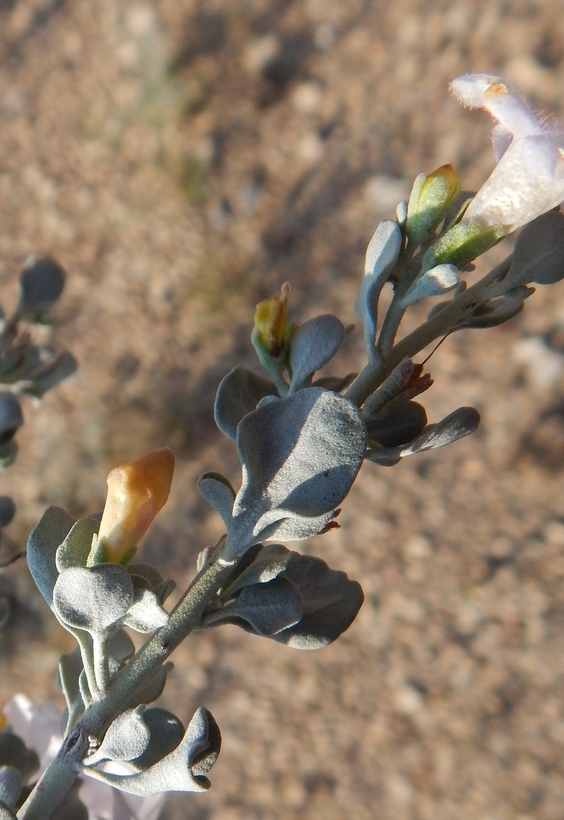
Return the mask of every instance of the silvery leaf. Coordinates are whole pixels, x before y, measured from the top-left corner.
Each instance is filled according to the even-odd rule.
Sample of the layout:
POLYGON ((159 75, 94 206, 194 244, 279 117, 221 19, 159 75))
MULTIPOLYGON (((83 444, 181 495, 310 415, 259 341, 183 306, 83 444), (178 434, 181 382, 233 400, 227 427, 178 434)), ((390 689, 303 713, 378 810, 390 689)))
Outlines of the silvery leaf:
MULTIPOLYGON (((233 579, 228 579, 221 593, 222 599, 226 600, 234 595, 237 591, 250 584, 265 583, 274 579, 284 570, 292 554, 287 548, 279 544, 269 544, 259 549, 251 563, 243 567, 243 561, 238 562, 236 571, 233 579)), ((244 555, 251 557, 252 549, 244 555)))
POLYGON ((365 341, 368 350, 373 351, 377 327, 377 306, 380 293, 395 265, 399 256, 403 242, 403 235, 399 224, 392 220, 385 220, 379 224, 369 243, 366 254, 364 274, 355 304, 355 309, 364 326, 365 341))
POLYGON ((55 558, 57 570, 60 572, 71 567, 85 567, 91 548, 93 535, 98 532, 99 526, 99 522, 92 518, 85 518, 77 521, 72 527, 70 531, 61 545, 57 550, 55 558))
POLYGON ((104 760, 125 761, 131 761, 141 756, 148 747, 150 739, 150 732, 143 718, 143 705, 134 709, 128 710, 119 715, 110 725, 99 748, 84 761, 84 765, 90 767, 104 760))
POLYGON ((53 591, 58 575, 56 564, 56 552, 59 546, 63 543, 73 524, 73 520, 62 508, 52 506, 47 509, 32 532, 28 540, 26 557, 30 572, 40 592, 48 604, 52 607, 53 597, 53 591))
POLYGON ((2 495, 0 498, 0 528, 8 526, 14 518, 16 511, 16 505, 12 498, 8 496, 2 495))
POLYGON ((334 315, 326 314, 311 319, 299 327, 292 337, 289 362, 292 374, 292 379, 289 390, 290 394, 307 384, 313 374, 331 359, 339 349, 345 337, 345 327, 334 315))
POLYGON ((473 432, 477 429, 480 419, 478 411, 471 407, 461 407, 438 423, 429 425, 417 438, 408 445, 402 445, 395 447, 385 447, 378 449, 368 449, 366 459, 384 466, 392 466, 398 463, 403 457, 427 450, 441 447, 449 444, 473 432))
POLYGON ((374 416, 380 412, 391 400, 404 391, 413 375, 415 368, 413 361, 409 357, 404 357, 400 363, 396 366, 376 391, 367 398, 361 411, 362 418, 367 422, 374 416))
POLYGON ((440 264, 418 276, 408 290, 402 299, 401 304, 405 307, 427 297, 433 297, 445 294, 456 288, 459 282, 458 269, 455 265, 447 264, 440 264))
POLYGON ((524 227, 517 239, 513 254, 512 265, 502 284, 512 289, 515 285, 534 283, 544 285, 553 284, 564 278, 564 216, 558 207, 538 217, 524 227))
POLYGON ((53 609, 63 623, 97 634, 101 634, 123 619, 133 603, 133 585, 127 572, 122 566, 115 564, 103 564, 88 568, 74 567, 62 571, 55 584, 53 595, 53 609))
POLYGON ((294 625, 301 620, 303 613, 297 588, 283 576, 268 582, 245 586, 235 598, 226 602, 222 609, 210 612, 201 619, 204 625, 227 623, 237 624, 243 626, 248 625, 255 634, 271 637, 282 630, 294 625))
POLYGON ((206 500, 211 504, 221 517, 227 528, 231 519, 232 509, 236 494, 228 479, 216 472, 208 472, 201 475, 198 481, 197 486, 199 491, 206 500))
MULTIPOLYGON (((162 575, 158 569, 152 565, 142 562, 133 562, 127 565, 128 571, 133 578, 138 578, 143 579, 143 582, 139 581, 137 583, 140 588, 153 589, 162 583, 164 579, 162 575)), ((134 580, 134 587, 136 587, 136 583, 134 580)))
POLYGON ((238 424, 244 416, 254 410, 261 399, 268 395, 279 395, 273 382, 262 378, 246 368, 236 367, 224 377, 219 386, 216 396, 214 410, 215 420, 218 428, 225 434, 235 441, 238 424))
POLYGON ((244 587, 240 595, 219 610, 212 610, 205 614, 203 621, 205 625, 235 624, 247 631, 274 639, 295 648, 306 649, 317 649, 332 642, 349 627, 356 616, 363 601, 362 589, 358 583, 349 579, 345 573, 330 569, 325 562, 317 558, 286 550, 287 560, 284 568, 274 581, 244 587))
POLYGON ((21 792, 22 786, 22 778, 20 773, 17 768, 9 765, 4 765, 0 767, 0 803, 4 808, 9 807, 15 807, 21 792))
POLYGON ((296 519, 292 534, 292 523, 288 523, 286 536, 297 539, 313 533, 308 528, 308 520, 317 533, 324 528, 350 489, 363 460, 366 436, 364 424, 355 405, 334 392, 312 387, 301 390, 292 396, 264 406, 245 416, 238 426, 237 442, 244 480, 234 503, 226 541, 222 548, 225 559, 236 558, 251 546, 278 531, 277 521, 296 519))
POLYGON ((13 439, 6 444, 0 447, 0 469, 6 469, 14 463, 18 452, 18 446, 16 441, 13 439))
POLYGON ((65 697, 67 713, 67 730, 72 727, 84 709, 84 702, 81 695, 79 684, 79 679, 83 669, 83 663, 79 648, 70 653, 61 655, 58 669, 57 682, 65 697))
POLYGON ((165 625, 168 621, 169 615, 163 608, 155 594, 149 590, 137 590, 134 595, 134 599, 123 620, 124 625, 142 633, 148 633, 165 625))
POLYGON ((535 291, 531 288, 521 288, 515 290, 526 290, 525 295, 511 295, 508 293, 502 296, 488 301, 483 304, 476 307, 473 311, 458 322, 454 327, 456 330, 464 328, 488 328, 501 325, 519 313, 524 308, 524 298, 526 298, 535 291))
POLYGON ((5 806, 0 806, 0 820, 17 820, 17 816, 12 810, 5 806))
POLYGON ((149 744, 143 754, 132 762, 133 767, 140 772, 149 768, 175 749, 182 740, 184 733, 184 728, 180 720, 172 713, 160 707, 147 708, 143 713, 143 719, 150 732, 150 739, 149 744))
POLYGON ((294 626, 274 635, 273 639, 294 648, 303 649, 316 649, 328 645, 339 637, 350 625, 356 617, 364 599, 362 588, 358 582, 350 580, 344 572, 331 569, 325 562, 318 558, 294 553, 284 574, 298 589, 304 614, 300 621, 294 626))
POLYGON ((92 701, 92 694, 89 687, 87 678, 85 670, 83 669, 79 676, 78 682, 79 688, 80 696, 83 702, 87 707, 92 701))
POLYGON ((268 511, 258 518, 256 524, 256 530, 260 535, 257 540, 271 540, 275 538, 286 541, 298 541, 303 540, 326 531, 331 528, 332 523, 341 510, 336 509, 319 516, 305 515, 281 508, 268 511))
POLYGON ((167 579, 160 584, 152 590, 161 604, 162 605, 176 588, 176 582, 171 579, 167 579))
POLYGON ((147 589, 153 592, 156 596, 161 605, 163 604, 175 588, 177 583, 170 579, 165 580, 157 568, 149 564, 141 562, 136 562, 128 564, 127 568, 133 583, 133 587, 135 592, 139 589, 147 589))

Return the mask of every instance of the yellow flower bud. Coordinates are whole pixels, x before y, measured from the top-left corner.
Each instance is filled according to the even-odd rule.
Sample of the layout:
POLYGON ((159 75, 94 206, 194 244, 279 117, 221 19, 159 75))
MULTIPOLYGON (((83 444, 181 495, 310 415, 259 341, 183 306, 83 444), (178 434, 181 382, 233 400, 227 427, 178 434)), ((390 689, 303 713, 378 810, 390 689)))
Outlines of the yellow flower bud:
POLYGON ((287 311, 287 304, 290 288, 289 283, 283 283, 279 295, 272 297, 257 304, 254 319, 254 326, 257 330, 260 343, 272 357, 278 357, 282 351, 288 326, 287 311))
POLYGON ((105 561, 119 563, 129 553, 133 552, 152 521, 168 499, 174 470, 174 455, 169 449, 161 449, 144 455, 112 470, 107 477, 108 492, 98 535, 98 542, 103 551, 105 561))

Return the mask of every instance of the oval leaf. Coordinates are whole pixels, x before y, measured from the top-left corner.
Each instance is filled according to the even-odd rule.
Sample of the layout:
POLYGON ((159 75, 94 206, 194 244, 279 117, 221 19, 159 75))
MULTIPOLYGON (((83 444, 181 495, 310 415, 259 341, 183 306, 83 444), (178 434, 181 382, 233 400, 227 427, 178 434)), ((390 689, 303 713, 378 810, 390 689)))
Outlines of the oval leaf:
POLYGON ((32 532, 28 540, 26 557, 30 572, 40 592, 48 604, 52 607, 53 599, 53 591, 58 575, 56 564, 56 553, 59 546, 63 543, 73 524, 73 519, 62 509, 54 506, 47 509, 32 532))
POLYGON ((338 394, 318 388, 307 388, 287 398, 263 406, 243 419, 238 428, 237 443, 243 471, 243 484, 235 500, 227 540, 223 548, 225 557, 234 557, 259 540, 260 530, 278 518, 294 515, 313 519, 332 514, 350 490, 363 459, 366 441, 365 427, 356 406, 338 394))
POLYGON ((216 396, 214 408, 215 421, 219 429, 235 441, 237 427, 242 418, 256 408, 260 400, 268 395, 279 395, 273 382, 262 378, 246 368, 236 367, 224 377, 219 386, 216 396))
POLYGON ((103 564, 88 568, 75 567, 64 570, 59 576, 55 585, 53 596, 53 607, 58 617, 65 623, 98 634, 102 633, 115 624, 123 619, 133 602, 133 587, 131 579, 124 568, 115 564, 103 564))
POLYGON ((334 641, 349 627, 356 617, 364 599, 363 591, 359 583, 349 579, 345 572, 331 569, 325 562, 318 558, 295 553, 284 574, 298 589, 304 614, 298 624, 272 636, 276 640, 298 649, 317 649, 327 645, 334 641))
POLYGON ((292 337, 290 353, 290 363, 292 374, 290 393, 295 392, 308 382, 312 375, 331 359, 339 349, 345 337, 345 327, 334 315, 326 314, 314 318, 301 325, 292 337))
POLYGON ((279 577, 267 583, 245 586, 237 597, 227 602, 221 610, 214 611, 203 617, 202 622, 206 625, 226 623, 238 624, 246 628, 247 624, 255 634, 269 637, 299 622, 303 614, 298 590, 287 578, 279 577))
POLYGON ((511 268, 502 283, 509 288, 513 288, 518 285, 533 283, 545 285, 553 284, 564 278, 564 216, 558 207, 538 217, 524 227, 516 241, 511 268))
POLYGON ((201 475, 198 481, 197 486, 199 491, 206 500, 211 504, 221 517, 228 527, 231 519, 232 509, 236 494, 228 479, 218 473, 213 472, 209 472, 201 475))
POLYGON ((128 710, 118 716, 110 725, 100 746, 93 755, 86 759, 85 765, 92 766, 104 760, 131 761, 141 756, 148 747, 150 739, 150 732, 143 718, 143 706, 128 710))
POLYGON ((93 535, 98 532, 99 526, 99 522, 92 518, 84 518, 75 523, 59 548, 57 549, 55 558, 57 570, 60 572, 65 569, 75 566, 81 566, 85 568, 92 545, 93 535))
POLYGON ((364 275, 355 304, 355 309, 364 326, 365 341, 368 350, 373 351, 377 327, 377 306, 380 293, 396 263, 403 244, 403 235, 399 224, 393 220, 384 220, 378 226, 370 241, 366 253, 364 275))
POLYGON ((441 421, 435 424, 429 425, 425 431, 407 446, 389 447, 378 449, 368 449, 366 459, 384 466, 392 466, 398 463, 401 458, 420 452, 445 446, 474 432, 479 424, 480 416, 477 410, 471 407, 463 407, 456 410, 441 421))

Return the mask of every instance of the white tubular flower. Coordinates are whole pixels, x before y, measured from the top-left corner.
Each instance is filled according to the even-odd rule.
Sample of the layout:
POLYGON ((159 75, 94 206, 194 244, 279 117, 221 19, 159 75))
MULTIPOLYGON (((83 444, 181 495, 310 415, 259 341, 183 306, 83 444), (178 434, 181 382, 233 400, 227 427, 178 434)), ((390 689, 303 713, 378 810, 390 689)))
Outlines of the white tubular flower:
POLYGON ((497 123, 493 136, 494 150, 498 164, 486 182, 469 205, 462 222, 479 224, 484 228, 502 228, 504 233, 509 233, 564 202, 564 131, 543 125, 520 95, 500 77, 481 74, 467 74, 454 80, 451 89, 459 101, 469 107, 481 107, 488 111, 497 123))

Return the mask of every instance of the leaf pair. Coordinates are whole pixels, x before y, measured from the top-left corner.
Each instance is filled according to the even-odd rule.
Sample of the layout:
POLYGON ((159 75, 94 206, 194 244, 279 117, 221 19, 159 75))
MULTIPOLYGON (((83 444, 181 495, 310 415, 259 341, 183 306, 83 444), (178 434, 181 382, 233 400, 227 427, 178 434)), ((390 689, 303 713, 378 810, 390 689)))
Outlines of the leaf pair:
POLYGON ((91 777, 128 793, 145 797, 169 791, 202 792, 210 788, 210 782, 206 775, 217 759, 221 745, 221 736, 216 722, 210 712, 202 707, 196 711, 186 730, 175 715, 162 708, 146 708, 142 706, 127 711, 118 716, 110 726, 99 749, 83 761, 83 772, 91 777), (110 773, 93 768, 105 760, 128 764, 129 773, 120 774, 110 773))
POLYGON ((224 587, 212 601, 201 619, 204 626, 215 626, 228 623, 237 625, 249 632, 266 637, 299 649, 318 649, 336 640, 350 625, 356 616, 363 601, 362 589, 358 582, 350 580, 344 572, 332 570, 321 559, 296 553, 279 544, 272 544, 265 546, 259 545, 248 551, 224 587))

